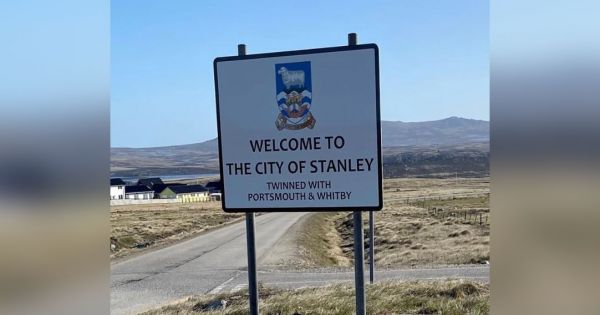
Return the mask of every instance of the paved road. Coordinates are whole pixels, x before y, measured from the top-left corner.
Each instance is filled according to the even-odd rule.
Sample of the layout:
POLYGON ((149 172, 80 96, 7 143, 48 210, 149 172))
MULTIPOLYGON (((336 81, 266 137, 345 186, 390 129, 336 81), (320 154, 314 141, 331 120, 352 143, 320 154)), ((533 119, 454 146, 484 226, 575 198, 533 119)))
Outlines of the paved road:
MULTIPOLYGON (((135 314, 194 294, 223 292, 239 290, 247 286, 245 223, 240 222, 169 247, 141 255, 112 265, 111 269, 111 314, 135 314)), ((258 280, 267 285, 292 288, 323 285, 338 282, 353 281, 353 272, 293 272, 259 271, 258 280)), ((291 227, 307 213, 272 213, 256 217, 257 254, 260 261, 291 227)), ((376 275, 378 280, 391 279, 423 279, 466 278, 487 281, 490 269, 486 266, 472 266, 467 267, 379 271, 376 275)))

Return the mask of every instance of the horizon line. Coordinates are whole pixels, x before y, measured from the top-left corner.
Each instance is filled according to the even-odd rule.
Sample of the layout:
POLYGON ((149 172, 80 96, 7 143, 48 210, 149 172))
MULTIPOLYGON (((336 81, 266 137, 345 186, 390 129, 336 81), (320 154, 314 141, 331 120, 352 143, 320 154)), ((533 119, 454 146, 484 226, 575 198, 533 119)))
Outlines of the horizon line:
MULTIPOLYGON (((138 146, 140 147, 133 146, 115 146, 117 147, 110 146, 110 149, 147 149, 167 147, 180 146, 190 145, 195 144, 199 144, 214 140, 218 138, 218 136, 214 136, 209 138, 205 140, 201 140, 197 142, 190 143, 174 144, 165 145, 145 146, 138 146)), ((414 121, 387 120, 382 119, 381 122, 388 122, 411 123, 419 123, 439 121, 454 118, 456 118, 468 120, 472 120, 486 122, 490 123, 490 120, 486 120, 474 118, 469 118, 457 116, 450 116, 448 117, 434 120, 414 121)))

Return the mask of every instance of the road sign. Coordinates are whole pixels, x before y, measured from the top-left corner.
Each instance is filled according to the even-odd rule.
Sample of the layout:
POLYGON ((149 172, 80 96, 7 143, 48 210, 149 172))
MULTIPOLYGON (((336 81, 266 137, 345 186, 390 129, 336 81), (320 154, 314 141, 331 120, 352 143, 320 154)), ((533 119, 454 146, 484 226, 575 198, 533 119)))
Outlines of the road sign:
POLYGON ((223 183, 223 209, 230 212, 267 211, 327 211, 344 210, 365 211, 380 210, 382 206, 381 138, 380 127, 378 47, 374 44, 216 58, 214 64, 219 140, 221 176, 223 183))

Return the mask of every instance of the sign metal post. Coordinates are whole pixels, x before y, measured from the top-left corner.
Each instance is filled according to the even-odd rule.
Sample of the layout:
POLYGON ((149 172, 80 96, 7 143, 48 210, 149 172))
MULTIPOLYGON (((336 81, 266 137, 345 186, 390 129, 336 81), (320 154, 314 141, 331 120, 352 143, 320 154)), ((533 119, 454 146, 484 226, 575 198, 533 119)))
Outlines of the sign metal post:
POLYGON ((248 269, 249 291, 249 297, 250 315, 259 315, 258 306, 258 299, 257 276, 256 259, 255 236, 255 226, 254 222, 255 214, 252 212, 248 212, 246 215, 246 229, 248 261, 248 269))
POLYGON ((353 214, 354 236, 354 249, 355 253, 354 257, 355 265, 355 287, 356 309, 356 315, 365 315, 366 311, 365 307, 366 303, 364 280, 364 248, 362 211, 354 211, 353 214))
MULTIPOLYGON (((354 211, 353 214, 354 238, 355 266, 355 288, 356 310, 356 315, 365 315, 366 311, 365 307, 366 303, 364 281, 364 249, 363 228, 362 211, 354 211)), ((357 33, 348 33, 348 45, 353 46, 357 45, 357 33)))
POLYGON ((373 284, 374 282, 374 275, 375 271, 374 260, 374 248, 375 244, 374 241, 375 235, 374 228, 374 212, 370 210, 369 215, 369 266, 370 270, 369 273, 370 279, 370 283, 373 284))
MULTIPOLYGON (((255 216, 254 212, 246 212, 246 229, 247 247, 248 269, 249 291, 249 307, 251 315, 259 315, 258 300, 257 275, 256 260, 255 231, 255 227, 254 220, 255 216)), ((238 56, 242 56, 246 55, 246 48, 245 44, 238 44, 238 56)))

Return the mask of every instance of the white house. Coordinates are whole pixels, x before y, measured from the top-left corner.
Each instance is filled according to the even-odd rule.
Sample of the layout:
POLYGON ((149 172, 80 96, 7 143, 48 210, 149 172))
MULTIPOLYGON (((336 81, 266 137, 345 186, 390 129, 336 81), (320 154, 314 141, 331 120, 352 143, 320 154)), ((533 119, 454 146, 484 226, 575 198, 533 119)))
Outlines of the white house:
POLYGON ((126 183, 120 178, 111 178, 110 181, 110 199, 113 200, 118 200, 125 199, 125 189, 126 183))
POLYGON ((144 185, 134 185, 132 186, 125 186, 125 199, 142 200, 153 199, 154 195, 154 191, 148 187, 144 185))
POLYGON ((210 193, 210 200, 213 201, 221 201, 222 199, 222 193, 218 192, 220 193, 210 193))

